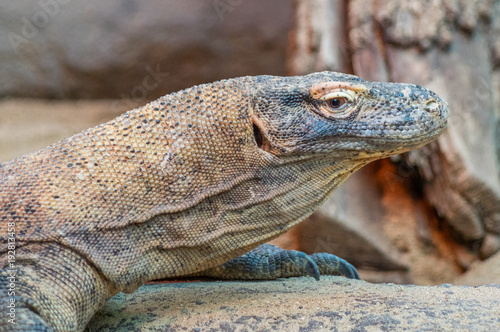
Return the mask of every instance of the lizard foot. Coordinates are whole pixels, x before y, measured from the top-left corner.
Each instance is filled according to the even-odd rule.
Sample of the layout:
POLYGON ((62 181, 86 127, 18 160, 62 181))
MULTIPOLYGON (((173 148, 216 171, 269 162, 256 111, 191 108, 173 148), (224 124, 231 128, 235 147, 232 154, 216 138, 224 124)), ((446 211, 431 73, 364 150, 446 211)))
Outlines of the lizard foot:
POLYGON ((273 245, 268 244, 264 244, 241 256, 227 262, 222 265, 203 271, 198 275, 221 279, 246 280, 270 280, 280 278, 306 276, 310 276, 319 281, 320 275, 332 275, 343 276, 354 279, 360 279, 358 272, 350 263, 334 255, 326 253, 319 253, 308 255, 303 252, 292 250, 285 250, 273 245))

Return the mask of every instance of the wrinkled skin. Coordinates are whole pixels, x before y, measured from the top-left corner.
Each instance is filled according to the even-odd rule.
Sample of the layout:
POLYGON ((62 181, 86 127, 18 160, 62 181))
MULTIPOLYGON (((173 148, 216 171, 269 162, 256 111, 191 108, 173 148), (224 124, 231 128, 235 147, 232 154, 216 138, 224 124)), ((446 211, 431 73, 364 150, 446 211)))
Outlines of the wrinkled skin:
MULTIPOLYGON (((415 85, 366 82, 354 76, 330 72, 322 72, 306 76, 288 77, 259 76, 238 78, 197 86, 168 95, 110 121, 57 143, 47 148, 0 165, 1 218, 2 292, 7 289, 6 282, 11 262, 7 260, 9 226, 15 226, 17 283, 17 325, 31 330, 81 330, 100 306, 119 291, 131 292, 148 280, 186 275, 222 264, 285 232, 317 209, 348 176, 368 162, 419 147, 436 138, 445 128, 448 111, 447 104, 431 91, 415 85)), ((0 325, 13 327, 2 318, 0 325)))

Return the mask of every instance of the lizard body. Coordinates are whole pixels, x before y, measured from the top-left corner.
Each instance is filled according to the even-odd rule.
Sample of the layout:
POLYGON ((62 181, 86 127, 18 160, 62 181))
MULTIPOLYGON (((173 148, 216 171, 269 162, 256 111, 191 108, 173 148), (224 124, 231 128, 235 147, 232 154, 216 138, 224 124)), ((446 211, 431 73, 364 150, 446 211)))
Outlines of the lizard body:
POLYGON ((260 76, 236 78, 197 86, 168 95, 37 152, 0 164, 0 239, 2 276, 0 295, 7 289, 9 233, 15 233, 17 326, 7 322, 8 317, 1 317, 0 327, 28 326, 34 330, 81 330, 99 307, 119 291, 131 292, 148 280, 192 274, 224 263, 287 231, 318 208, 349 175, 370 161, 416 148, 436 138, 445 127, 448 111, 446 103, 431 91, 415 85, 367 82, 354 76, 330 72, 323 72, 305 76, 289 77, 260 76))

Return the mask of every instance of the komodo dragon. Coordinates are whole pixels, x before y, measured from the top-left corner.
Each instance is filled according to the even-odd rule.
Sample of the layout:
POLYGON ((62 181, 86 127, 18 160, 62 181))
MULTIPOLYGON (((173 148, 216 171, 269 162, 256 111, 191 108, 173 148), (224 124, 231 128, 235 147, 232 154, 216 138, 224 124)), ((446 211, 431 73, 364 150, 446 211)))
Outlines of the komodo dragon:
MULTIPOLYGON (((151 279, 184 276, 222 264, 287 231, 317 209, 348 176, 371 161, 419 147, 435 139, 445 129, 448 112, 448 105, 434 93, 417 85, 369 82, 354 76, 331 72, 321 72, 305 76, 287 77, 261 76, 235 78, 197 86, 164 96, 144 106, 36 152, 0 164, 1 220, 1 313, 0 330, 63 331, 82 330, 93 315, 109 298, 120 291, 130 292, 151 279)), ((311 260, 306 257, 303 261, 311 269, 311 260)))

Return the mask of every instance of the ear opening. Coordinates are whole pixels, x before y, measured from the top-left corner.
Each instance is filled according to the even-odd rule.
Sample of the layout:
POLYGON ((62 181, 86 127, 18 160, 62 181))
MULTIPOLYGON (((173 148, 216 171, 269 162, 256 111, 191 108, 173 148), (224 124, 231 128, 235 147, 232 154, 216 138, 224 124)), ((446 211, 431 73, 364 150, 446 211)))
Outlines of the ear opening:
POLYGON ((255 122, 254 120, 253 125, 253 132, 256 143, 259 149, 262 149, 263 143, 264 138, 263 137, 262 132, 255 122))

